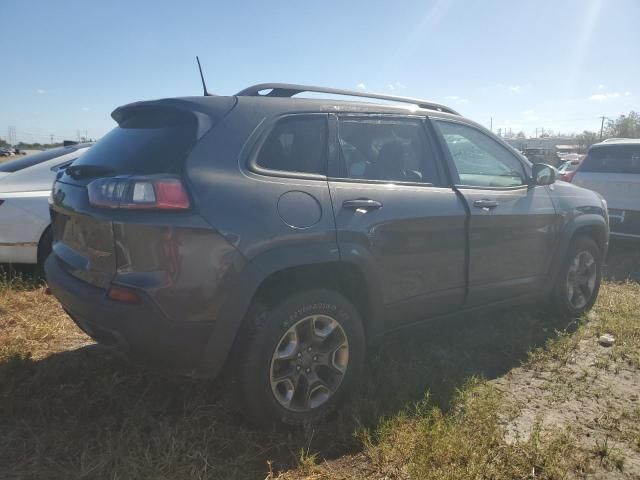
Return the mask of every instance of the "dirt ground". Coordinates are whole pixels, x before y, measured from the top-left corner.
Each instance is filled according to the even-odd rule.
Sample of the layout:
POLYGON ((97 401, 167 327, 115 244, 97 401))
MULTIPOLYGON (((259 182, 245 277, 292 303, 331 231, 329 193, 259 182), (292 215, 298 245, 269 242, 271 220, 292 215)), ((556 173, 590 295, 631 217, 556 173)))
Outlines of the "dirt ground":
MULTIPOLYGON (((616 347, 602 347, 598 342, 594 324, 589 324, 589 334, 577 346, 568 358, 533 368, 529 366, 517 368, 495 381, 507 399, 515 405, 518 411, 516 417, 508 422, 507 429, 510 439, 528 438, 536 424, 544 429, 555 428, 568 429, 585 450, 596 452, 606 458, 609 465, 596 465, 596 470, 588 478, 616 479, 640 478, 640 369, 623 358, 615 359, 610 350, 616 347)), ((591 321, 595 323, 597 319, 594 315, 591 321)))

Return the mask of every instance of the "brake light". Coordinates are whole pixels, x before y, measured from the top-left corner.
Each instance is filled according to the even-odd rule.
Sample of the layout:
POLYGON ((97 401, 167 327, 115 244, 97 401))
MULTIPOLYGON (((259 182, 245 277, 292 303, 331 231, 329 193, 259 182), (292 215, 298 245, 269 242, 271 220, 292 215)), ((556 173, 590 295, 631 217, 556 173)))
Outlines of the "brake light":
POLYGON ((180 179, 175 178, 125 177, 113 177, 95 180, 88 185, 88 195, 90 205, 100 208, 123 209, 171 210, 184 210, 190 207, 189 197, 180 179))
POLYGON ((577 170, 573 170, 575 171, 568 172, 563 175, 563 180, 567 182, 571 182, 577 170))

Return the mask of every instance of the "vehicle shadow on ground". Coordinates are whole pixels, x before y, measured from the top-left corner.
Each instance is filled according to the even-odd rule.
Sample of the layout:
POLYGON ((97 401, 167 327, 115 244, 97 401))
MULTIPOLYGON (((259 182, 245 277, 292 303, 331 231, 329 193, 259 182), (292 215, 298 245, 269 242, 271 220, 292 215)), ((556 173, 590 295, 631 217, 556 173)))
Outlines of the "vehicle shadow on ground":
MULTIPOLYGON (((364 427, 375 427, 381 419, 410 407, 428 394, 434 404, 446 409, 457 389, 473 376, 491 379, 502 375, 526 360, 529 351, 543 345, 561 330, 574 328, 574 322, 540 313, 512 309, 504 312, 436 322, 390 336, 382 346, 370 354, 359 390, 339 412, 314 428, 277 431, 253 428, 234 412, 222 382, 185 379, 146 370, 130 364, 111 351, 95 345, 52 355, 38 362, 18 354, 0 365, 0 451, 0 477, 43 476, 50 478, 87 477, 130 478, 264 478, 270 460, 275 470, 294 466, 302 450, 330 458, 359 450, 362 442, 353 434, 364 427)), ((640 257, 632 246, 630 251, 616 247, 612 251, 616 271, 607 270, 607 275, 623 278, 632 277, 639 271, 640 257)))
POLYGON ((44 273, 41 267, 36 265, 24 264, 14 264, 0 263, 0 280, 7 282, 12 282, 20 281, 32 283, 44 282, 44 273))
POLYGON ((609 252, 603 272, 604 279, 614 281, 623 281, 627 280, 636 281, 640 281, 640 241, 634 240, 612 240, 609 252))

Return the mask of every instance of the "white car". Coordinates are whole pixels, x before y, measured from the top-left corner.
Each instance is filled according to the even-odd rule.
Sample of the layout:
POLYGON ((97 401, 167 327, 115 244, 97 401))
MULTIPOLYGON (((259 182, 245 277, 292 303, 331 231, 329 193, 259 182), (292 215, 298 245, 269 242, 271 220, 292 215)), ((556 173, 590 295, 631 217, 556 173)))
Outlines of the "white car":
POLYGON ((606 200, 608 205, 610 224, 610 236, 640 239, 640 139, 610 139, 592 146, 575 173, 572 183, 599 192, 606 200))
POLYGON ((44 151, 16 159, 0 162, 0 263, 25 263, 30 264, 41 263, 51 250, 50 221, 48 199, 57 172, 68 165, 91 147, 91 143, 73 144, 44 151))

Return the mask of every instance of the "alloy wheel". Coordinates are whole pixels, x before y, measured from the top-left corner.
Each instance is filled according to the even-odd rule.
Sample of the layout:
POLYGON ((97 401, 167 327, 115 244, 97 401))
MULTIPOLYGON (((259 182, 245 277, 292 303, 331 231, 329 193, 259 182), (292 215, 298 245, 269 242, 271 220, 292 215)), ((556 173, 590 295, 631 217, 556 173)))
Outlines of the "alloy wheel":
POLYGON ((318 407, 328 401, 337 390, 342 382, 347 370, 349 359, 349 347, 347 335, 338 321, 332 317, 324 314, 306 316, 290 327, 279 340, 272 356, 270 371, 270 382, 273 395, 282 407, 295 412, 305 412, 318 407))
POLYGON ((569 304, 574 308, 579 310, 585 307, 592 298, 596 286, 597 270, 596 260, 590 252, 586 251, 580 251, 574 258, 569 267, 566 283, 566 293, 569 304))

